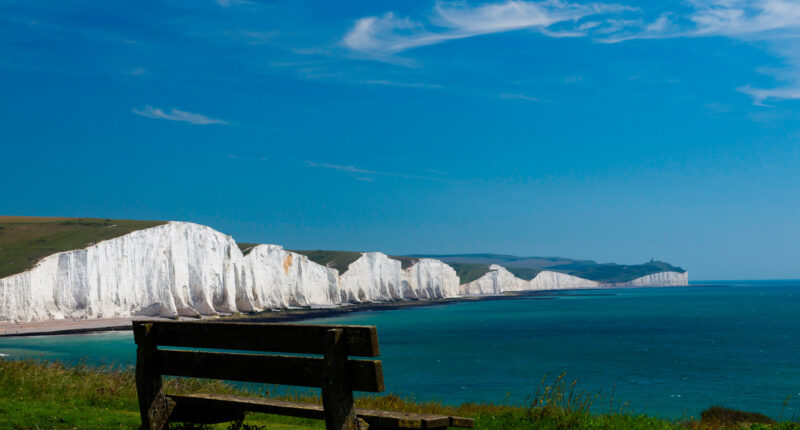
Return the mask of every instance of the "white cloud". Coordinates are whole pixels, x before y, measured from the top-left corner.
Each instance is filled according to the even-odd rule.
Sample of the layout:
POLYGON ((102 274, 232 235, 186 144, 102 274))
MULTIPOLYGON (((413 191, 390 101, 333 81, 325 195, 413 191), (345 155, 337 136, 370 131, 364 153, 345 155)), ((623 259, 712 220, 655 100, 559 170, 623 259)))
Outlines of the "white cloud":
POLYGON ((753 104, 759 106, 769 106, 764 103, 771 99, 780 101, 781 100, 800 99, 800 86, 781 87, 770 89, 765 89, 753 88, 749 85, 737 89, 741 92, 751 96, 753 100, 753 104))
POLYGON ((697 26, 696 34, 722 35, 749 38, 770 38, 781 35, 774 33, 775 31, 792 30, 795 37, 799 34, 795 32, 800 29, 800 2, 796 0, 697 0, 692 3, 696 10, 689 18, 697 26))
POLYGON ((501 98, 509 100, 521 100, 533 102, 539 102, 542 101, 538 98, 530 96, 524 94, 512 93, 501 93, 497 95, 501 98))
POLYGON ((228 122, 218 119, 211 118, 201 114, 183 111, 174 108, 167 112, 159 108, 155 108, 151 106, 146 106, 143 110, 135 109, 131 109, 134 114, 149 118, 185 122, 201 125, 212 124, 219 124, 226 125, 228 122))
POLYGON ((134 69, 133 69, 128 72, 129 75, 134 76, 139 76, 143 75, 148 71, 142 67, 138 67, 134 69))
POLYGON ((667 12, 649 24, 632 23, 612 33, 601 41, 614 43, 634 39, 676 38, 681 37, 726 37, 746 42, 757 42, 786 61, 786 67, 782 69, 766 69, 760 70, 785 83, 774 88, 756 88, 751 85, 740 87, 738 91, 752 96, 753 104, 764 107, 769 100, 781 100, 800 99, 800 0, 690 0, 692 11, 681 16, 667 12))
POLYGON ((322 168, 341 171, 353 174, 353 178, 357 180, 372 182, 373 178, 369 176, 380 176, 395 177, 407 179, 428 180, 430 181, 445 182, 445 179, 427 176, 383 171, 378 171, 365 169, 350 165, 343 165, 327 163, 322 163, 311 161, 305 161, 306 167, 317 168, 322 168))
POLYGON ((525 29, 535 30, 553 37, 584 36, 580 25, 573 30, 567 29, 551 29, 556 23, 575 23, 584 17, 600 14, 615 13, 631 9, 623 6, 597 3, 581 4, 557 0, 531 1, 510 0, 500 3, 491 3, 472 7, 463 3, 437 2, 428 26, 408 18, 398 18, 392 11, 380 16, 360 18, 342 40, 343 45, 355 51, 377 56, 390 55, 416 47, 436 44, 450 40, 525 29))
POLYGON ((382 174, 384 173, 363 169, 353 166, 345 165, 341 165, 326 163, 319 163, 311 161, 305 161, 306 165, 309 167, 313 167, 324 168, 343 171, 352 173, 365 174, 382 174))
POLYGON ((418 88, 439 89, 444 87, 438 84, 431 84, 416 82, 405 82, 386 80, 366 80, 360 82, 363 84, 372 85, 393 86, 409 88, 418 88))
POLYGON ((755 105, 765 105, 769 101, 800 99, 800 0, 687 0, 688 9, 666 11, 654 18, 647 18, 636 9, 617 4, 595 3, 572 3, 566 0, 543 0, 537 1, 509 0, 472 6, 462 1, 450 2, 438 0, 427 19, 416 20, 409 17, 398 17, 392 12, 358 19, 341 41, 343 45, 353 51, 381 61, 396 58, 395 54, 414 48, 459 39, 518 30, 529 30, 551 37, 593 37, 595 41, 603 43, 617 43, 635 39, 657 39, 691 37, 725 37, 745 42, 755 42, 786 62, 785 68, 758 70, 770 75, 780 83, 773 88, 760 88, 749 85, 738 88, 740 92, 750 95, 755 105))
POLYGON ((774 88, 755 88, 749 85, 739 88, 741 92, 751 96, 754 105, 765 106, 767 101, 772 100, 778 101, 783 100, 800 99, 800 0, 708 0, 695 2, 696 10, 689 19, 696 25, 695 36, 724 36, 746 41, 756 41, 765 43, 772 52, 783 58, 786 63, 785 69, 762 70, 785 83, 774 88))
POLYGON ((244 4, 246 5, 253 4, 253 2, 245 0, 216 0, 216 3, 221 6, 225 7, 229 7, 233 5, 237 5, 244 4))

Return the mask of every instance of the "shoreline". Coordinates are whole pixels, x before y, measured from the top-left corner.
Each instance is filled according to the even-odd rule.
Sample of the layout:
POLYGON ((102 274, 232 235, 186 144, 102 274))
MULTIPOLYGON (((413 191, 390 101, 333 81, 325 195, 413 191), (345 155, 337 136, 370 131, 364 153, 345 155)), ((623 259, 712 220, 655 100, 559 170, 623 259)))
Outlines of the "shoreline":
MULTIPOLYGON (((583 292, 587 295, 607 295, 609 290, 636 288, 675 288, 673 287, 611 287, 609 288, 581 288, 557 290, 543 290, 506 292, 500 295, 482 295, 420 300, 405 300, 389 302, 355 304, 343 306, 320 308, 305 308, 262 311, 258 313, 194 317, 179 317, 181 321, 213 320, 234 322, 288 323, 339 316, 357 312, 367 312, 444 305, 467 302, 501 300, 511 300, 519 298, 534 298, 542 300, 555 299, 564 293, 583 292)), ((15 323, 0 323, 0 339, 7 337, 20 337, 50 335, 65 335, 84 334, 113 331, 132 331, 132 322, 139 320, 158 320, 171 321, 176 319, 170 318, 135 316, 130 317, 87 319, 70 319, 15 323)))

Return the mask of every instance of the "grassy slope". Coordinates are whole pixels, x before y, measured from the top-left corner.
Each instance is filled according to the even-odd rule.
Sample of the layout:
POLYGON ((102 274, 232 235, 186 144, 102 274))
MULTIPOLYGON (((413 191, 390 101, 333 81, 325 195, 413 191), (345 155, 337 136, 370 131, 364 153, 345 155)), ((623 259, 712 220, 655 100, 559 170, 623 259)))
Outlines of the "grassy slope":
POLYGON ((414 257, 398 256, 394 256, 390 255, 389 258, 396 260, 401 262, 401 268, 405 270, 406 269, 412 266, 418 262, 419 258, 414 257))
POLYGON ((462 285, 478 279, 490 271, 489 265, 474 263, 448 263, 456 272, 462 285))
POLYGON ((437 258, 453 266, 470 264, 477 265, 497 264, 503 266, 518 277, 528 280, 534 277, 540 270, 547 270, 565 273, 587 279, 603 282, 624 282, 655 273, 666 271, 686 272, 682 268, 674 266, 664 262, 656 261, 638 265, 620 265, 612 263, 599 264, 591 260, 575 260, 558 257, 523 257, 500 254, 455 254, 451 255, 421 255, 417 257, 437 258))
POLYGON ((656 261, 638 265, 620 265, 612 263, 588 265, 579 264, 574 264, 558 266, 556 270, 583 278, 603 282, 626 282, 641 277, 660 272, 668 271, 685 272, 682 268, 673 266, 664 262, 656 261))
MULTIPOLYGON (((37 429, 44 428, 67 429, 136 429, 140 424, 133 371, 101 369, 82 366, 67 368, 57 363, 0 360, 0 429, 37 429)), ((742 424, 764 422, 769 424, 755 424, 749 429, 800 430, 800 425, 787 422, 772 425, 771 420, 758 414, 721 410, 710 410, 703 414, 703 420, 690 419, 675 421, 627 414, 624 410, 614 410, 610 403, 607 412, 587 413, 598 397, 575 389, 575 383, 567 384, 562 375, 551 381, 543 380, 528 406, 514 406, 487 404, 463 404, 459 406, 448 406, 435 402, 421 403, 391 395, 362 397, 357 399, 357 407, 423 413, 432 413, 471 417, 475 419, 475 428, 483 430, 519 429, 563 430, 574 429, 665 430, 682 429, 697 430, 736 429, 745 428, 742 424)), ((323 429, 325 425, 320 421, 252 413, 244 422, 253 429, 282 429, 286 430, 323 429)), ((170 393, 208 392, 259 396, 259 394, 238 391, 231 386, 218 382, 170 378, 166 380, 165 390, 170 393)), ((318 397, 290 397, 286 400, 319 402, 318 397)), ((229 428, 226 424, 208 428, 229 428)))
MULTIPOLYGON (((153 227, 166 223, 158 221, 119 220, 86 218, 19 217, 0 216, 0 278, 28 270, 44 257, 59 252, 83 248, 97 242, 118 237, 136 230, 153 227)), ((666 263, 657 261, 639 265, 598 264, 588 260, 573 260, 557 257, 522 257, 498 254, 459 254, 461 255, 389 256, 401 262, 403 269, 410 267, 421 257, 438 258, 449 264, 456 270, 462 284, 479 278, 489 271, 489 264, 501 264, 519 278, 530 280, 541 270, 552 270, 602 282, 623 282, 662 271, 685 271, 666 263)), ((295 250, 294 252, 306 255, 314 262, 336 268, 340 274, 346 272, 349 266, 361 256, 361 252, 313 250, 295 250)), ((245 255, 257 244, 239 243, 239 247, 245 255)))
POLYGON ((531 280, 543 270, 533 268, 519 267, 506 267, 506 269, 518 278, 529 281, 531 280))
POLYGON ((44 257, 55 253, 84 248, 92 244, 124 235, 137 230, 158 226, 166 222, 152 221, 121 220, 86 218, 15 217, 11 216, 0 216, 0 278, 28 270, 44 257))
POLYGON ((243 255, 246 255, 250 253, 254 247, 260 245, 256 243, 237 243, 238 248, 242 251, 243 255))
POLYGON ((359 252, 343 251, 309 250, 290 250, 293 252, 307 256, 310 260, 322 265, 332 267, 338 270, 340 275, 347 271, 348 267, 359 258, 363 254, 359 252))

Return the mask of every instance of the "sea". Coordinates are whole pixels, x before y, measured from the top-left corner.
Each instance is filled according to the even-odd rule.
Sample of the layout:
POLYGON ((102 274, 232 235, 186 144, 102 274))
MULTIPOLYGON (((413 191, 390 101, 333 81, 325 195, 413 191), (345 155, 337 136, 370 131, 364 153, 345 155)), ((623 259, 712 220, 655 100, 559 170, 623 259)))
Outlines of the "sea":
MULTIPOLYGON (((540 386, 552 384, 559 375, 595 399, 595 411, 623 410, 674 419, 697 417, 704 408, 717 405, 764 413, 777 419, 800 419, 800 281, 727 281, 695 283, 688 287, 607 289, 533 293, 500 300, 483 300, 376 311, 367 311, 308 321, 312 323, 377 325, 387 391, 402 397, 456 404, 467 402, 489 402, 518 405, 528 404, 540 386)), ((69 363, 83 362, 116 366, 133 366, 136 351, 131 332, 109 332, 96 334, 0 338, 0 355, 5 359, 32 357, 69 363)))

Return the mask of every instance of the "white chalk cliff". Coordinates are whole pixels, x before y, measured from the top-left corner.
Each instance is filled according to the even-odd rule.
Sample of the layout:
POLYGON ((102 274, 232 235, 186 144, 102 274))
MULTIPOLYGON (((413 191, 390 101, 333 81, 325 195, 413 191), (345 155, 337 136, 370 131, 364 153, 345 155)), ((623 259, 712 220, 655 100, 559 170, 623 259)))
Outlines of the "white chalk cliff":
MULTIPOLYGON (((422 259, 404 269, 399 261, 377 252, 364 253, 341 276, 336 269, 317 264, 303 255, 288 251, 277 245, 258 245, 245 256, 231 237, 205 226, 182 222, 170 222, 163 225, 137 231, 80 249, 53 254, 41 260, 30 270, 0 279, 0 321, 35 321, 71 318, 104 318, 143 315, 168 317, 206 315, 311 306, 334 306, 353 303, 445 298, 466 295, 500 294, 509 291, 585 288, 606 286, 599 283, 556 272, 543 271, 530 281, 519 279, 502 267, 493 265, 488 273, 474 281, 461 285, 454 269, 443 262, 433 259, 422 259)), ((661 272, 613 286, 688 285, 687 273, 661 272)))
POLYGON ((516 277, 504 267, 497 265, 491 265, 489 271, 481 277, 473 281, 460 286, 461 295, 489 295, 515 291, 572 289, 603 287, 602 283, 552 271, 543 271, 539 273, 531 280, 524 280, 516 277))
POLYGON ((627 282, 622 282, 614 283, 613 286, 627 287, 672 286, 684 286, 688 285, 688 272, 681 273, 672 271, 666 271, 643 276, 627 282))

